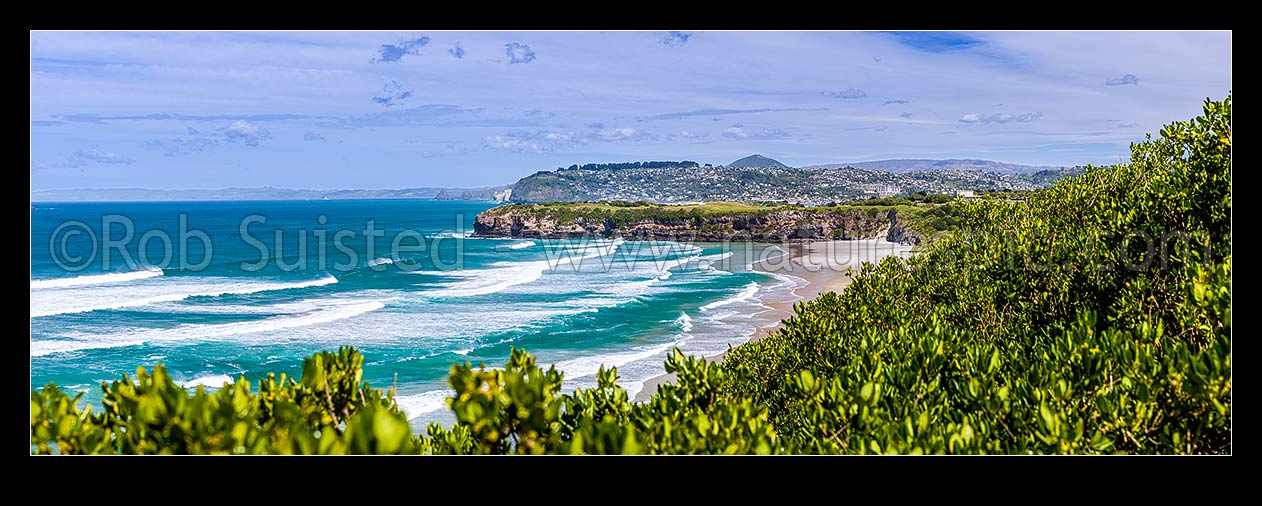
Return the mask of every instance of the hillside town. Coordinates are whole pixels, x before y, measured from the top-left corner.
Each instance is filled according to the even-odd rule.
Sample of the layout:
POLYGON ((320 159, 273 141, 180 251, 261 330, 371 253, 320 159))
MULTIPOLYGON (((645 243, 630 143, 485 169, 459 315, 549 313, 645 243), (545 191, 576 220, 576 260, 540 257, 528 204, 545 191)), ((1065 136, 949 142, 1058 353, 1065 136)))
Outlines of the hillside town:
POLYGON ((918 192, 949 194, 963 191, 982 192, 1008 190, 1029 190, 1047 186, 1045 181, 1058 178, 1028 174, 1010 175, 983 171, 955 169, 900 173, 847 167, 827 169, 803 169, 783 167, 740 167, 701 165, 641 168, 599 169, 570 168, 540 172, 517 181, 510 196, 513 202, 582 201, 618 200, 676 204, 716 201, 779 202, 794 204, 813 205, 876 197, 887 197, 918 192))

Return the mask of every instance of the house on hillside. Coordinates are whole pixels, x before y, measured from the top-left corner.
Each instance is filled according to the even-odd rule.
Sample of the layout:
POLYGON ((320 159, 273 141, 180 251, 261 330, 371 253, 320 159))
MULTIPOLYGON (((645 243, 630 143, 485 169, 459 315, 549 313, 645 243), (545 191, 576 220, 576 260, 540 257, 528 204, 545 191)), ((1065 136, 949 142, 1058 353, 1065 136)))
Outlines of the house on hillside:
POLYGON ((902 192, 904 190, 897 186, 882 184, 864 184, 858 186, 858 189, 862 190, 865 195, 870 195, 879 198, 885 198, 894 196, 902 192))

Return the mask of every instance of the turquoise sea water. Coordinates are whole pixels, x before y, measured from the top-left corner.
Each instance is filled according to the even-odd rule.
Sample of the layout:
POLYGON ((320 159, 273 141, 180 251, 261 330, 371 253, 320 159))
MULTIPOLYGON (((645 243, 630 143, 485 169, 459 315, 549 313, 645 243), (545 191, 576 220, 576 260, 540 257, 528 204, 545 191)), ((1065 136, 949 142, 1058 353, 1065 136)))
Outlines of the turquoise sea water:
POLYGON ((416 200, 163 203, 35 203, 31 212, 31 382, 34 389, 53 381, 70 390, 86 390, 88 402, 99 401, 98 382, 115 379, 141 365, 163 364, 183 385, 217 387, 242 375, 252 380, 270 371, 299 376, 302 357, 343 345, 356 345, 366 356, 365 379, 376 387, 388 388, 397 376, 400 405, 412 419, 450 421, 443 406, 448 370, 455 361, 501 367, 512 347, 524 348, 566 373, 566 388, 591 387, 600 364, 618 366, 622 383, 634 396, 643 380, 662 373, 662 360, 674 345, 693 355, 712 355, 747 339, 757 327, 776 323, 766 302, 791 299, 801 279, 749 270, 750 262, 784 254, 771 246, 643 242, 601 239, 558 241, 466 238, 475 216, 490 203, 416 200), (369 223, 381 235, 369 241, 364 234, 369 223))

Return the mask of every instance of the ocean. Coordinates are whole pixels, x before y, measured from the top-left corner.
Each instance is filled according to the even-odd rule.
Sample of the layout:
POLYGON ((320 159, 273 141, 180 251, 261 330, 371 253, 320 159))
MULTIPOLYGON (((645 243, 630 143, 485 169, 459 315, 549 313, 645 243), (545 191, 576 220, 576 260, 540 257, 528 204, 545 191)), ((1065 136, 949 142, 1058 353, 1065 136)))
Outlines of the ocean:
POLYGON ((662 362, 673 346, 690 355, 711 356, 746 340, 760 327, 775 325, 768 302, 792 300, 803 279, 751 270, 752 262, 786 255, 772 245, 624 241, 620 239, 536 240, 468 238, 476 214, 492 205, 484 202, 412 200, 336 200, 324 201, 109 203, 33 203, 31 214, 31 388, 53 382, 70 391, 86 391, 85 402, 99 402, 99 383, 160 363, 184 386, 215 388, 243 376, 252 382, 270 372, 300 376, 302 359, 315 352, 352 344, 365 355, 365 379, 375 388, 389 388, 397 380, 398 402, 419 431, 428 421, 452 422, 443 404, 451 364, 465 362, 502 368, 512 347, 523 348, 565 373, 565 390, 593 387, 599 366, 617 366, 621 384, 633 397, 646 379, 664 373, 662 362))

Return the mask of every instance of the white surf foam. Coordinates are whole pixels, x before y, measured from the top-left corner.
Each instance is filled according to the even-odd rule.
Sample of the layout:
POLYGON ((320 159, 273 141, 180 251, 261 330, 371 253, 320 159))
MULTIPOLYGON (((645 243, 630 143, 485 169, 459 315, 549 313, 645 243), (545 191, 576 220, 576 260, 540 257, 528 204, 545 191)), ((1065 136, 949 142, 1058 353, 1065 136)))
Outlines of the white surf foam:
POLYGON ((594 376, 602 365, 607 368, 617 366, 619 378, 617 383, 633 398, 643 389, 644 381, 663 373, 661 359, 671 348, 682 345, 684 341, 673 341, 654 346, 634 349, 630 351, 604 354, 576 358, 555 363, 557 370, 564 372, 565 377, 562 391, 569 392, 581 388, 593 388, 597 386, 594 376))
POLYGON ((678 318, 673 321, 673 324, 680 328, 682 332, 687 333, 693 329, 693 325, 691 317, 685 312, 681 312, 681 314, 678 318))
MULTIPOLYGON (((315 343, 327 348, 346 343, 347 336, 355 336, 355 344, 363 346, 371 345, 393 349, 405 349, 414 354, 436 356, 452 353, 462 355, 487 346, 493 346, 502 340, 508 342, 561 319, 590 310, 575 306, 582 301, 568 301, 561 303, 470 304, 436 301, 415 297, 403 297, 383 310, 361 317, 340 321, 335 324, 301 329, 301 337, 304 342, 315 343)), ((256 341, 285 339, 293 335, 293 331, 277 333, 273 336, 250 337, 256 341)))
POLYGON ((160 283, 143 286, 130 286, 113 289, 43 290, 32 292, 30 318, 36 318, 64 314, 142 306, 158 303, 179 301, 193 297, 233 295, 323 286, 338 283, 337 279, 331 275, 315 280, 296 282, 244 282, 223 278, 192 278, 193 282, 160 283))
POLYGON ((508 249, 513 250, 517 250, 531 247, 536 245, 536 243, 532 241, 524 241, 522 242, 518 242, 512 243, 507 245, 508 249))
MULTIPOLYGON (((436 297, 465 297, 494 294, 512 287, 537 281, 548 271, 558 270, 563 266, 572 266, 577 271, 585 260, 612 255, 622 243, 621 239, 585 245, 579 248, 549 251, 544 260, 497 263, 492 267, 479 269, 446 271, 441 274, 463 279, 426 294, 436 297)), ((418 274, 435 274, 432 272, 412 271, 418 274)))
POLYGON ((695 255, 670 259, 653 257, 654 266, 660 270, 688 270, 687 266, 697 266, 701 256, 695 255))
POLYGON ((30 342, 30 357, 37 357, 57 353, 94 349, 114 348, 141 345, 147 343, 156 344, 198 339, 212 339, 235 335, 260 333, 316 325, 350 318, 383 308, 383 302, 372 301, 332 305, 320 310, 303 313, 278 316, 255 321, 239 322, 224 324, 187 324, 168 329, 147 330, 109 334, 89 335, 62 340, 41 340, 30 342))
POLYGON ((164 275, 161 269, 154 268, 130 272, 87 275, 65 278, 31 280, 30 289, 36 290, 116 283, 156 277, 164 275))
POLYGON ((699 259, 700 261, 712 263, 716 263, 726 259, 734 255, 734 252, 728 251, 718 254, 701 256, 699 259))
POLYGON ((390 258, 384 257, 379 257, 371 260, 367 262, 367 266, 372 267, 372 266, 393 264, 394 260, 390 258))
POLYGON ((662 271, 652 278, 633 281, 629 280, 624 276, 615 275, 606 277, 597 281, 600 285, 595 291, 600 294, 623 298, 629 297, 634 298, 646 294, 654 286, 671 277, 671 271, 662 271))
POLYGON ((749 273, 765 275, 771 277, 779 281, 780 284, 792 286, 794 289, 806 286, 810 283, 806 279, 793 275, 776 272, 754 270, 749 273))
POLYGON ((673 347, 681 345, 681 341, 674 341, 644 348, 637 348, 630 351, 609 353, 575 358, 554 363, 558 371, 564 372, 567 380, 581 378, 595 375, 601 367, 619 367, 634 361, 646 359, 665 352, 673 347))
POLYGON ((413 419, 427 413, 446 409, 445 399, 454 395, 454 391, 444 389, 424 392, 419 394, 401 395, 396 396, 395 400, 399 407, 405 414, 409 420, 413 419))
POLYGON ((700 311, 709 311, 716 308, 735 303, 749 300, 755 296, 759 289, 759 284, 752 282, 740 292, 734 296, 723 300, 704 305, 700 307, 700 311))
POLYGON ((178 381, 177 384, 188 389, 194 389, 198 386, 217 389, 223 387, 225 383, 230 384, 234 383, 234 379, 228 375, 220 374, 197 377, 186 381, 178 381))
POLYGON ((540 279, 548 268, 547 261, 535 261, 533 262, 522 262, 506 267, 490 268, 447 272, 442 274, 462 278, 461 280, 447 285, 442 288, 426 293, 436 297, 466 297, 493 294, 517 285, 529 283, 540 279))
POLYGON ((696 255, 702 252, 703 248, 694 245, 669 241, 659 242, 653 241, 641 243, 640 247, 636 248, 636 252, 639 253, 641 248, 647 248, 642 252, 652 257, 673 256, 689 256, 696 255))

